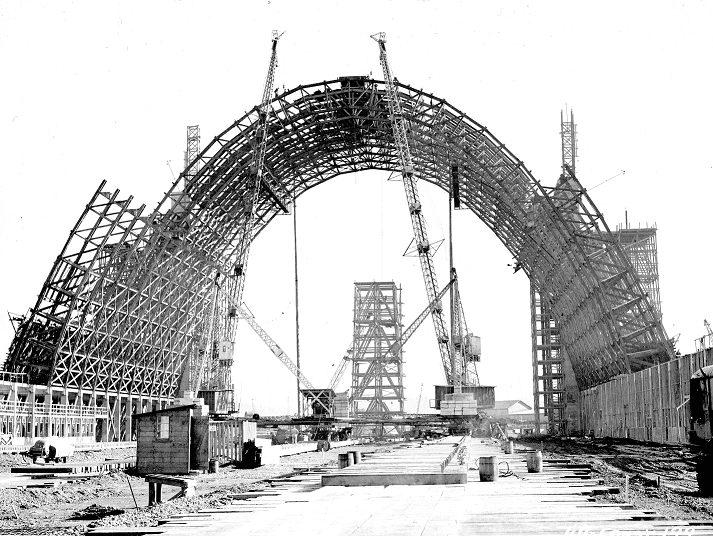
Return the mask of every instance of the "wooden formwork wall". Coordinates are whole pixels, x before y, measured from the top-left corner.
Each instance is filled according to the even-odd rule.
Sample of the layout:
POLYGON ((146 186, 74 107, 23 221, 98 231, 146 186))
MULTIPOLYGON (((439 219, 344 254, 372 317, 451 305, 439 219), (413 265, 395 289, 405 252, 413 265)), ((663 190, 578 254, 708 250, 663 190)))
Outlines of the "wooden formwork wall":
POLYGON ((691 375, 701 367, 713 364, 713 349, 709 348, 635 373, 620 376, 608 382, 581 392, 581 409, 582 429, 586 432, 594 431, 595 436, 625 438, 666 443, 687 443, 690 416, 689 397, 691 375))

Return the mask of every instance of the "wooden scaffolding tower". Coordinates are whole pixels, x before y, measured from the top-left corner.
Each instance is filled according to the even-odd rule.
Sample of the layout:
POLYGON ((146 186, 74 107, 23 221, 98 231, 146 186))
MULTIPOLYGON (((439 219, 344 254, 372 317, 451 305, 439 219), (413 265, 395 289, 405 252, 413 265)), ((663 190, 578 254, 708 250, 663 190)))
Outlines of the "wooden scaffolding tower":
MULTIPOLYGON (((354 352, 352 360, 352 413, 354 417, 367 417, 378 416, 387 418, 404 413, 403 371, 403 350, 399 348, 395 353, 391 354, 390 347, 402 336, 401 288, 392 282, 376 282, 362 283, 356 282, 355 286, 354 299, 354 352)), ((401 431, 399 427, 380 424, 373 431, 374 436, 400 435, 401 431)), ((353 431, 353 435, 371 435, 366 427, 360 426, 353 431)))
MULTIPOLYGON (((570 423, 567 414, 567 382, 576 383, 574 377, 567 378, 567 372, 572 373, 572 366, 560 336, 560 323, 545 295, 531 281, 530 292, 534 405, 537 430, 542 427, 541 417, 545 417, 547 432, 551 434, 567 434, 570 423)), ((625 224, 612 233, 630 262, 643 290, 643 295, 647 297, 657 321, 661 323, 661 307, 659 285, 656 227, 630 228, 627 216, 625 224)), ((567 117, 561 113, 562 172, 555 189, 567 191, 569 179, 575 177, 577 152, 576 129, 572 110, 567 117)))
POLYGON ((619 226, 614 234, 629 258, 641 282, 643 289, 655 311, 661 320, 661 302, 659 284, 657 244, 656 236, 657 230, 656 226, 648 227, 631 228, 627 221, 623 226, 619 226))

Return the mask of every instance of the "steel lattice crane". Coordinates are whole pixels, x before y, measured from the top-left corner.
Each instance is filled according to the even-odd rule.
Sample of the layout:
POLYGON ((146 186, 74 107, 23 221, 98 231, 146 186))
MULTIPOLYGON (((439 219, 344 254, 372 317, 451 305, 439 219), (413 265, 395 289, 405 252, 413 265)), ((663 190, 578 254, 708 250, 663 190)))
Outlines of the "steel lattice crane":
POLYGON ((423 387, 424 385, 422 382, 420 389, 419 395, 417 403, 416 414, 418 414, 420 413, 420 409, 423 391, 423 387))
MULTIPOLYGON (((284 351, 260 325, 245 304, 239 305, 226 293, 227 299, 231 302, 240 318, 245 320, 278 359, 294 374, 307 389, 315 389, 314 385, 310 382, 284 351)), ((445 294, 456 283, 454 278, 439 293, 434 299, 403 333, 401 337, 390 346, 388 353, 394 355, 402 348, 433 309, 440 306, 439 302, 445 294)), ((334 390, 342 377, 353 352, 353 343, 351 344, 340 363, 339 369, 335 373, 331 380, 328 388, 334 390)), ((220 287, 216 282, 216 289, 220 291, 220 287)))
POLYGON ((224 296, 234 309, 239 318, 245 320, 248 324, 268 347, 271 351, 300 381, 307 389, 314 389, 313 385, 304 375, 301 371, 286 353, 258 323, 248 307, 244 303, 240 304, 227 292, 216 283, 216 289, 222 292, 224 296))
POLYGON ((336 389, 344 374, 348 365, 351 360, 353 353, 353 341, 349 346, 345 353, 343 357, 340 361, 336 370, 330 381, 328 388, 334 390, 336 389))
MULTIPOLYGON (((275 74, 277 63, 277 43, 281 36, 277 31, 273 31, 271 57, 263 91, 261 103, 258 114, 258 120, 255 130, 255 148, 248 171, 251 184, 250 190, 251 194, 244 207, 245 221, 236 249, 236 259, 233 270, 236 281, 235 297, 237 302, 241 303, 250 246, 253 238, 259 196, 261 188, 264 187, 270 190, 272 197, 279 201, 279 197, 270 189, 265 180, 266 172, 264 162, 268 138, 267 125, 271 109, 270 102, 273 90, 275 74)), ((283 203, 279 203, 285 212, 288 212, 283 203)))
MULTIPOLYGON (((216 275, 216 289, 223 291, 224 296, 221 304, 216 301, 211 316, 210 325, 211 339, 208 346, 200 360, 199 369, 199 377, 204 376, 203 370, 215 353, 213 340, 227 339, 234 341, 235 335, 237 316, 229 312, 228 302, 234 305, 241 303, 250 248, 253 238, 259 199, 261 191, 266 191, 285 213, 289 210, 282 200, 283 196, 277 194, 278 188, 270 184, 270 175, 264 164, 268 138, 267 125, 272 109, 270 103, 273 90, 277 63, 277 44, 282 34, 273 30, 270 61, 262 93, 262 97, 253 131, 253 150, 247 172, 248 193, 243 199, 242 216, 243 220, 234 252, 233 271, 219 284, 220 272, 216 275)), ((223 369, 220 375, 229 377, 229 366, 223 369)), ((209 379, 209 385, 214 380, 209 379)), ((216 290, 214 298, 218 296, 216 290)))
POLYGON ((304 375, 284 351, 257 322, 252 314, 244 304, 240 306, 236 306, 237 312, 241 318, 245 320, 255 332, 263 341, 277 358, 294 374, 307 389, 314 389, 313 385, 304 375))
MULTIPOLYGON (((282 34, 272 31, 271 55, 258 113, 253 132, 254 137, 253 150, 247 172, 248 193, 243 200, 242 214, 243 220, 240 233, 238 234, 233 265, 233 272, 223 290, 238 303, 242 302, 249 251, 253 238, 259 198, 261 190, 265 189, 284 211, 288 211, 284 203, 266 181, 265 157, 268 138, 267 125, 271 109, 270 102, 274 85, 275 73, 277 66, 277 44, 282 34)), ((230 315, 224 316, 226 308, 216 302, 212 311, 210 322, 210 337, 207 342, 207 346, 200 358, 195 379, 191 378, 195 390, 204 382, 207 389, 216 379, 212 377, 213 371, 204 369, 212 363, 215 357, 215 348, 214 341, 221 339, 234 340, 236 325, 234 316, 230 315)), ((230 375, 229 370, 222 370, 220 376, 230 375)), ((219 272, 215 279, 218 286, 219 272)))
MULTIPOLYGON (((407 138, 407 127, 396 86, 388 60, 385 46, 386 34, 382 32, 370 36, 379 44, 380 60, 383 72, 392 129, 399 156, 399 162, 414 234, 414 239, 420 262, 429 302, 434 302, 438 285, 432 255, 432 249, 427 236, 425 219, 423 215, 417 187, 414 165, 407 138)), ((451 343, 442 306, 438 305, 431 310, 440 354, 447 382, 459 386, 466 380, 464 362, 459 359, 451 359, 451 343)))
POLYGON ((458 359, 462 364, 464 376, 471 385, 479 385, 479 378, 475 364, 480 358, 480 350, 473 347, 471 343, 471 333, 469 332, 464 313, 463 305, 457 285, 454 285, 454 311, 453 320, 455 337, 454 342, 454 350, 458 359))

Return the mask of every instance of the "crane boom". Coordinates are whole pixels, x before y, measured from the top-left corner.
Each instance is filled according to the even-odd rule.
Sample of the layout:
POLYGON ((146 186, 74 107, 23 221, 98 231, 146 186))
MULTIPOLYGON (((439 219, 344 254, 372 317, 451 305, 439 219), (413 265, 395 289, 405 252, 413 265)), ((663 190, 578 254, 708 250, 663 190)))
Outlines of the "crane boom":
MULTIPOLYGON (((382 32, 370 36, 378 43, 380 52, 380 61, 383 72, 392 129, 399 157, 400 166, 417 249, 429 302, 434 302, 438 285, 424 218, 417 188, 413 161, 409 147, 407 135, 407 127, 396 86, 388 60, 385 46, 386 34, 382 32)), ((438 345, 446 380, 449 384, 456 382, 460 384, 462 372, 458 370, 452 371, 450 341, 443 308, 439 307, 431 310, 438 345)), ((460 369, 460 363, 455 362, 456 367, 460 369)))
POLYGON ((342 378, 349 362, 351 361, 351 356, 353 352, 353 341, 349 346, 339 364, 337 369, 331 379, 328 388, 334 390, 335 390, 342 378))
POLYGON ((314 389, 313 385, 304 375, 284 351, 257 322, 244 304, 240 306, 236 306, 237 313, 239 314, 240 318, 244 319, 278 359, 295 375, 306 388, 310 389, 314 389))
MULTIPOLYGON (((440 301, 447 291, 453 286, 455 279, 453 279, 442 289, 421 313, 402 334, 389 348, 388 353, 393 356, 403 347, 434 308, 440 307, 440 301)), ((341 380, 353 353, 353 341, 343 357, 329 384, 329 388, 334 390, 341 380)))
POLYGON ((434 298, 429 304, 402 334, 400 338, 395 341, 389 348, 389 353, 392 355, 396 354, 405 344, 411 337, 424 320, 427 318, 428 314, 437 309, 441 309, 440 301, 446 293, 454 284, 456 280, 452 279, 434 298))

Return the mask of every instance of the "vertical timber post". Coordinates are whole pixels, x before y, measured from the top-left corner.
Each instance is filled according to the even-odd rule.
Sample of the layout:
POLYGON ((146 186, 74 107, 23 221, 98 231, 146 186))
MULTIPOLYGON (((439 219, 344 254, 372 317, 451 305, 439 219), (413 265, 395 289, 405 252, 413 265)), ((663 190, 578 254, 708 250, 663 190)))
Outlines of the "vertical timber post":
POLYGON ((296 378, 296 393, 297 413, 298 417, 302 417, 301 406, 301 398, 299 372, 300 370, 300 338, 299 315, 299 291, 298 268, 297 218, 296 209, 296 196, 293 196, 293 223, 294 245, 294 261, 295 283, 295 311, 296 333, 296 363, 298 374, 296 378))

